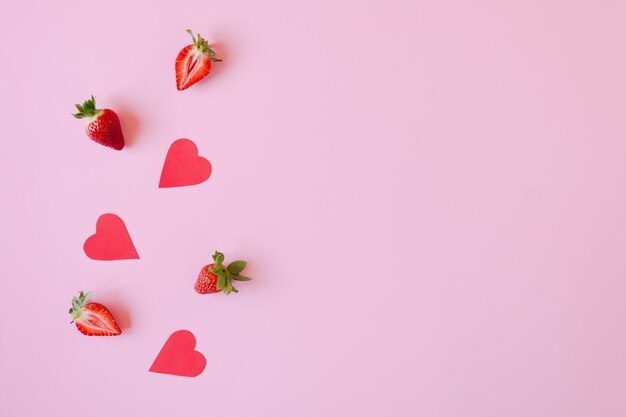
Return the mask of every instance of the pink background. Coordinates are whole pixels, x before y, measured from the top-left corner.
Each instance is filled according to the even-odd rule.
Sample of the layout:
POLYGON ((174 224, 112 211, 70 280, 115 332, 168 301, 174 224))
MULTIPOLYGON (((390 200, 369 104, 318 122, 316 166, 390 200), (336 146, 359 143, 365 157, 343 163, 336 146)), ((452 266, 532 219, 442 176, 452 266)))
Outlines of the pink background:
POLYGON ((624 330, 626 283, 626 141, 626 1, 451 1, 388 0, 258 1, 83 2, 63 1, 3 1, 0 7, 1 228, 0 353, 0 413, 4 416, 63 416, 87 412, 92 416, 440 416, 577 417, 626 415, 626 334, 624 330), (157 189, 163 159, 172 140, 192 138, 213 166, 213 177, 197 187, 157 189), (102 262, 89 260, 81 250, 100 213, 116 213, 124 219, 142 260, 102 262), (209 364, 198 378, 183 378, 146 372, 168 336, 177 329, 192 330, 209 364), (84 134, 82 124, 70 116, 73 105, 91 95, 120 114, 129 146, 119 153, 92 143, 84 134), (173 64, 176 54, 188 42, 187 27, 202 33, 225 60, 205 81, 182 93, 175 89, 173 64), (201 297, 192 290, 196 275, 217 248, 230 259, 247 258, 252 282, 240 284, 240 294, 201 297), (80 290, 95 290, 95 300, 108 304, 125 331, 120 338, 84 338, 69 323, 70 298, 80 290))

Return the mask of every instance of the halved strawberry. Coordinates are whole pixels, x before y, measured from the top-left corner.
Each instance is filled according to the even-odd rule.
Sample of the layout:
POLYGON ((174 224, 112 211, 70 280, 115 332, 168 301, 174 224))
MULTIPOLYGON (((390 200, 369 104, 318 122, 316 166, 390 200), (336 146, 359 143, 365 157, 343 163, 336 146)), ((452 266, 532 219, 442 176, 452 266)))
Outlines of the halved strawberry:
POLYGON ((86 303, 93 296, 93 292, 89 292, 85 294, 81 291, 78 297, 74 297, 72 301, 72 307, 69 311, 73 318, 73 322, 81 333, 90 336, 115 336, 120 335, 122 331, 115 321, 112 314, 104 305, 97 303, 86 303))
POLYGON ((176 73, 176 81, 177 89, 182 91, 199 81, 208 75, 210 71, 212 62, 221 62, 221 59, 215 58, 215 52, 209 46, 208 42, 198 34, 197 40, 188 28, 187 32, 192 36, 193 44, 187 46, 180 51, 177 57, 175 65, 176 73))

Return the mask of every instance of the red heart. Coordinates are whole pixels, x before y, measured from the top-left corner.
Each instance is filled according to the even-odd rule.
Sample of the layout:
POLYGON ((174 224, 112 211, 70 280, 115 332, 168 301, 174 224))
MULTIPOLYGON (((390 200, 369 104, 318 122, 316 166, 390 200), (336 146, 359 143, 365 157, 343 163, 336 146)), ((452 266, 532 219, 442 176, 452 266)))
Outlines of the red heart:
POLYGON ((153 363, 149 370, 151 372, 191 377, 195 377, 201 374, 205 368, 206 364, 206 360, 203 354, 195 350, 196 340, 194 336, 190 331, 184 330, 180 330, 173 333, 168 339, 153 363))
POLYGON ((172 143, 168 151, 164 164, 159 184, 159 188, 164 188, 185 186, 198 184, 207 180, 211 174, 212 169, 209 161, 202 157, 198 156, 198 151, 196 145, 190 139, 178 139, 172 143))
POLYGON ((96 260, 110 260, 133 259, 139 259, 138 254, 123 222, 116 214, 107 213, 100 216, 96 225, 96 233, 88 238, 84 244, 84 252, 90 258, 96 260))

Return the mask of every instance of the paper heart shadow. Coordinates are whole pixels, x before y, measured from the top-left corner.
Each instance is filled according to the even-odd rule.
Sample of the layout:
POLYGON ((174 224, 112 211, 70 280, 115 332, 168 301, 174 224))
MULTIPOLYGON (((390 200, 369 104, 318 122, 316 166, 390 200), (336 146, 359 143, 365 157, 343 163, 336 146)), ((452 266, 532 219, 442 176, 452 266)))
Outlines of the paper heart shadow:
POLYGON ((178 330, 170 336, 157 356, 149 370, 151 372, 190 377, 195 377, 201 374, 205 368, 206 364, 206 360, 203 354, 195 350, 196 340, 194 336, 190 331, 184 330, 178 330))
POLYGON ((205 181, 210 177, 212 170, 210 162, 205 158, 198 155, 198 151, 194 142, 188 139, 183 138, 177 140, 172 143, 168 151, 163 167, 159 184, 159 188, 165 188, 186 186, 199 184, 205 181))
POLYGON ((96 260, 111 260, 134 259, 140 259, 128 232, 121 218, 111 213, 107 213, 100 216, 96 224, 96 233, 88 238, 85 242, 83 248, 86 255, 90 258, 96 260))

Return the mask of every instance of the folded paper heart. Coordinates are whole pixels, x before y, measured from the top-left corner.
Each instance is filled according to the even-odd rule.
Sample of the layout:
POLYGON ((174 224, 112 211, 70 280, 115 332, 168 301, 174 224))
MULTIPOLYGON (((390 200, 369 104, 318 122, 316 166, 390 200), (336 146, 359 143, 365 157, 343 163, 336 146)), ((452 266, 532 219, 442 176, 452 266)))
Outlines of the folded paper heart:
POLYGON ((195 350, 196 340, 194 336, 190 331, 184 330, 180 330, 173 333, 168 339, 153 363, 149 370, 151 372, 190 377, 195 377, 201 374, 205 368, 206 364, 206 360, 203 354, 195 350))
POLYGON ((114 214, 107 213, 100 216, 96 224, 96 233, 88 238, 84 244, 84 252, 90 258, 96 260, 111 260, 134 259, 140 259, 128 232, 121 218, 114 214))
POLYGON ((210 177, 212 169, 209 161, 205 158, 198 156, 198 151, 195 143, 188 139, 183 138, 173 142, 168 151, 163 167, 159 184, 159 188, 165 188, 186 186, 199 184, 205 181, 210 177))

